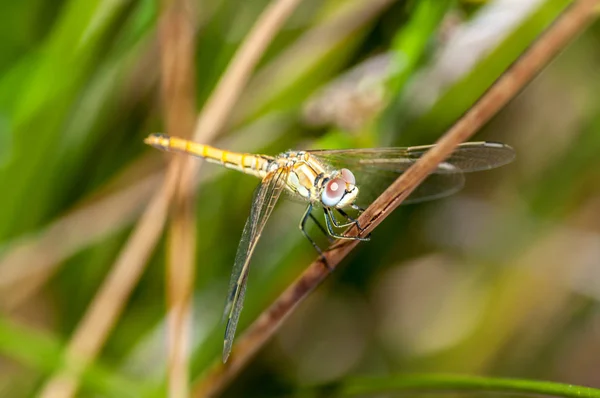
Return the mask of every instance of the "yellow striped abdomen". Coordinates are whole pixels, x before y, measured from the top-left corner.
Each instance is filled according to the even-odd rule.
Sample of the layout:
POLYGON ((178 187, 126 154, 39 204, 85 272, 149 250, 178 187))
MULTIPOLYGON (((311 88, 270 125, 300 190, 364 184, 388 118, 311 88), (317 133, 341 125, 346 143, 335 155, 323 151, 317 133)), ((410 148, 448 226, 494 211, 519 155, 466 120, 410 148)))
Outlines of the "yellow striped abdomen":
POLYGON ((152 134, 144 140, 145 143, 158 149, 175 152, 184 153, 203 158, 210 162, 220 164, 228 168, 240 171, 244 173, 254 175, 260 177, 264 177, 271 158, 266 156, 232 152, 219 149, 187 140, 175 137, 171 137, 161 134, 152 134))

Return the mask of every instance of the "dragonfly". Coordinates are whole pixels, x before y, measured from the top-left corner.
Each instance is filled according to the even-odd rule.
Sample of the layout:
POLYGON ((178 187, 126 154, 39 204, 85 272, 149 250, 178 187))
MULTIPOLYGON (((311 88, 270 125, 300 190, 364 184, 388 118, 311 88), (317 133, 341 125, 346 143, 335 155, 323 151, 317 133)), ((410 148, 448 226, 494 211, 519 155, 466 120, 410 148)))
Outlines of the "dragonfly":
MULTIPOLYGON (((261 182, 255 191, 249 216, 245 224, 235 258, 223 318, 226 322, 223 352, 223 362, 227 361, 230 354, 246 291, 250 260, 267 221, 282 193, 286 192, 293 198, 305 202, 307 206, 298 227, 327 264, 322 250, 306 231, 306 223, 310 218, 329 239, 345 239, 365 241, 371 238, 344 234, 342 229, 354 226, 362 232, 358 219, 364 208, 397 178, 429 150, 433 145, 407 147, 288 151, 275 156, 232 152, 187 140, 162 134, 152 134, 145 139, 146 144, 161 150, 188 154, 260 178, 261 182), (325 227, 321 224, 313 213, 314 208, 323 208, 325 227)), ((510 163, 515 158, 515 152, 509 145, 493 142, 469 142, 459 145, 453 152, 424 182, 419 185, 403 203, 412 203, 444 197, 461 189, 464 183, 464 173, 490 169, 510 163)))

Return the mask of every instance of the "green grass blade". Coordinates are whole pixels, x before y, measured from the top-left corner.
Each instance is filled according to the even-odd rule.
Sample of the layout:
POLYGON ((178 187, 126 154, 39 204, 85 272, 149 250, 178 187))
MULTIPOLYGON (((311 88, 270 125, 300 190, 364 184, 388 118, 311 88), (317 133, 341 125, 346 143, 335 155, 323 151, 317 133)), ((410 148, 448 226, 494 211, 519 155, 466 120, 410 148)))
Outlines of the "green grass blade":
POLYGON ((576 398, 600 398, 600 390, 587 387, 552 382, 501 378, 439 374, 437 375, 412 375, 385 377, 361 378, 346 381, 337 386, 327 388, 341 396, 350 396, 388 392, 465 392, 506 393, 576 398))

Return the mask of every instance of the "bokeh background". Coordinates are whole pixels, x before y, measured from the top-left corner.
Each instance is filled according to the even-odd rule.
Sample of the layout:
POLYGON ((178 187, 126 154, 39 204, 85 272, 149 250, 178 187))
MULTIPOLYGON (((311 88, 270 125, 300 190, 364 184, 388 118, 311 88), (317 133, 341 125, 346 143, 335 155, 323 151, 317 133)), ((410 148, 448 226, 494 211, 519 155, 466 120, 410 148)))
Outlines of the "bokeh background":
MULTIPOLYGON (((442 372, 549 380, 600 387, 600 25, 596 22, 569 46, 475 138, 509 143, 517 151, 517 161, 500 169, 469 175, 465 189, 450 198, 400 208, 374 231, 371 243, 360 244, 332 276, 305 301, 226 392, 226 396, 291 395, 300 388, 338 381, 350 376, 442 372)), ((68 343, 152 195, 158 190, 171 157, 142 144, 146 134, 165 129, 161 94, 157 22, 162 8, 156 1, 28 1, 0 3, 0 397, 34 397, 64 364, 64 347, 68 343)), ((571 2, 566 0, 428 1, 304 1, 289 19, 264 56, 214 145, 231 150, 275 154, 288 149, 365 147, 433 143, 571 2)), ((220 323, 230 271, 257 180, 213 165, 202 168, 196 198, 196 259, 191 376, 196 380, 220 356, 224 326, 220 323)), ((163 396, 166 382, 165 240, 163 236, 89 372, 82 378, 78 396, 163 396)), ((273 212, 254 257, 238 336, 316 256, 297 228, 303 206, 283 200, 273 212)), ((188 14, 196 27, 196 98, 199 110, 267 1, 198 1, 188 14)))

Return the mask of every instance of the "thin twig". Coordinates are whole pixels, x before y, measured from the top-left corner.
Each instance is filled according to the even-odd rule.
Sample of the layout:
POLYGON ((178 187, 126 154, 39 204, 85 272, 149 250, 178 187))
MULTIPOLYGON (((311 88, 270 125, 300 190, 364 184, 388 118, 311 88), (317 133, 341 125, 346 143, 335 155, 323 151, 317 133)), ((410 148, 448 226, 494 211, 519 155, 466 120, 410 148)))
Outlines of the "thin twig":
MULTIPOLYGON (((190 167, 183 167, 184 172, 179 176, 173 199, 172 214, 168 237, 168 254, 166 275, 167 315, 167 366, 168 396, 174 398, 189 397, 189 351, 191 334, 192 298, 195 264, 195 230, 194 226, 195 214, 193 188, 194 173, 190 167)), ((172 134, 184 137, 190 137, 194 128, 195 114, 195 25, 192 20, 195 13, 189 0, 164 0, 161 18, 159 22, 163 103, 167 130, 172 134)), ((193 159, 175 158, 174 162, 189 162, 193 159)))
MULTIPOLYGON (((69 372, 62 371, 56 374, 43 386, 40 396, 44 398, 69 398, 77 391, 79 373, 95 358, 118 319, 131 292, 139 280, 152 250, 155 246, 166 222, 168 205, 175 190, 179 175, 197 167, 188 162, 172 161, 168 169, 164 185, 153 197, 118 258, 77 328, 66 350, 69 372)), ((255 24, 250 34, 242 44, 199 118, 196 126, 194 139, 204 142, 211 141, 223 127, 228 115, 247 81, 248 77, 267 46, 300 0, 273 0, 255 24), (237 55, 242 51, 244 56, 237 55)))
MULTIPOLYGON (((579 0, 569 7, 559 19, 499 78, 473 107, 438 141, 436 146, 429 151, 393 183, 360 217, 361 224, 365 229, 360 235, 367 235, 388 216, 437 166, 453 152, 454 148, 472 136, 516 95, 559 51, 588 25, 595 15, 594 8, 598 5, 598 0, 579 0)), ((225 365, 217 361, 195 388, 194 395, 200 397, 217 395, 277 330, 282 322, 313 289, 317 286, 330 274, 321 259, 316 259, 247 330, 235 345, 229 360, 225 365)), ((359 242, 344 240, 336 243, 326 254, 328 265, 334 268, 359 242)))

